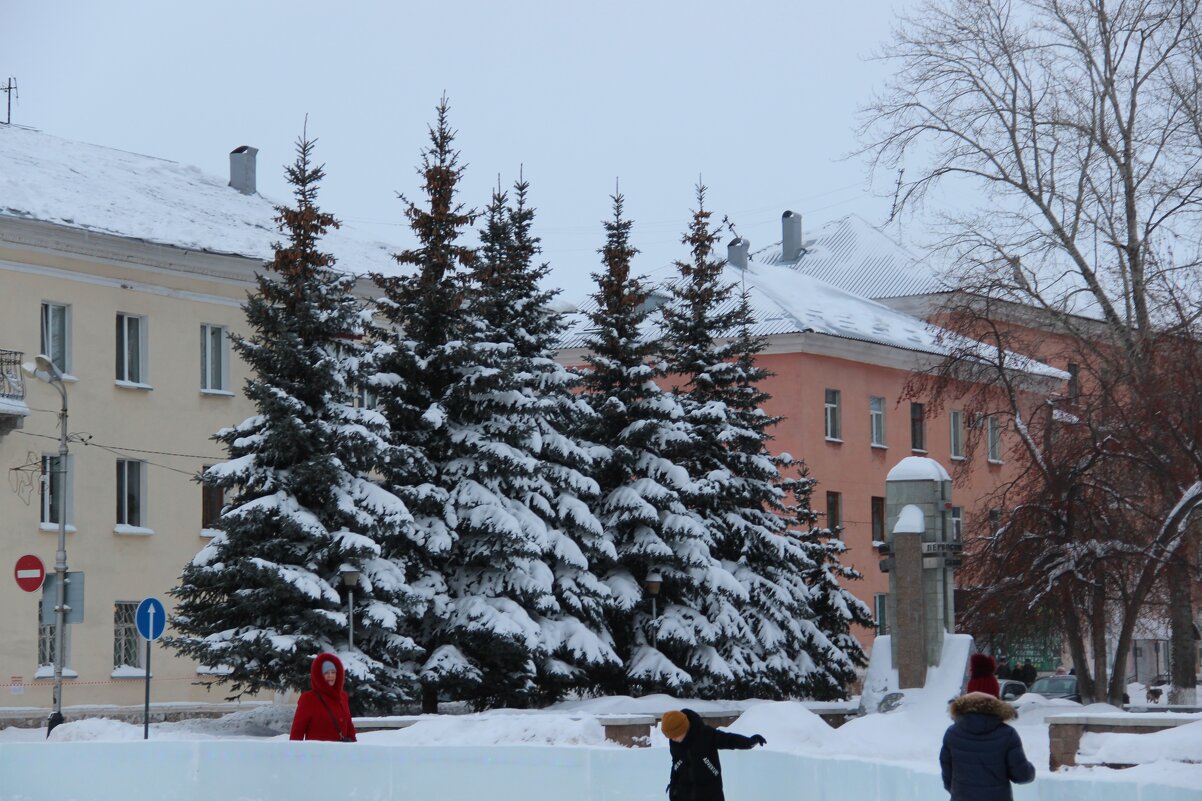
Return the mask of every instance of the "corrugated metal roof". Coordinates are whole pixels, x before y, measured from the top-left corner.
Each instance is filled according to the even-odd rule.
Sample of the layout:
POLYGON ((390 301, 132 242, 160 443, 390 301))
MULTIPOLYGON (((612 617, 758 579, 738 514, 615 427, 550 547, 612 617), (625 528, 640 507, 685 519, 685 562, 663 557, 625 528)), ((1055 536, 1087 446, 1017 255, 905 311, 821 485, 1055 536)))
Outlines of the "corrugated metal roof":
POLYGON ((783 258, 779 242, 761 249, 751 255, 761 263, 783 266, 820 279, 832 285, 861 296, 877 299, 929 294, 947 291, 946 285, 922 260, 857 215, 853 214, 824 225, 811 237, 807 237, 803 229, 803 252, 799 258, 791 261, 783 258))
MULTIPOLYGON (((748 270, 740 270, 728 264, 724 269, 723 280, 747 291, 754 319, 751 334, 764 337, 794 333, 815 333, 937 355, 947 355, 951 350, 947 343, 964 343, 961 339, 925 321, 830 284, 814 276, 783 266, 749 261, 748 270)), ((560 342, 561 349, 586 348, 592 325, 587 315, 597 307, 590 297, 576 312, 564 316, 568 326, 560 342)), ((667 288, 680 279, 674 266, 667 266, 647 276, 647 284, 659 297, 668 298, 667 288)), ((1067 374, 1026 357, 1011 355, 1010 360, 1014 369, 1061 378, 1067 374)), ((658 314, 650 314, 640 332, 645 341, 662 337, 658 314)), ((739 301, 737 292, 719 311, 731 310, 739 301)), ((988 345, 978 344, 981 354, 988 357, 996 351, 988 345)), ((736 336, 738 331, 727 331, 724 336, 736 336)))

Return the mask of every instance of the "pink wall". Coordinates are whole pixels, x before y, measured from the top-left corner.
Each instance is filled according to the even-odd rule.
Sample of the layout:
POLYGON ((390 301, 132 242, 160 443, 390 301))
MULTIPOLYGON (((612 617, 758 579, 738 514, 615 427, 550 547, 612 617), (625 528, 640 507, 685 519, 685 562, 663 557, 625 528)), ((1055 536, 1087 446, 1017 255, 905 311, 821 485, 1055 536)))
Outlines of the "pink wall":
MULTIPOLYGON (((772 451, 787 452, 808 464, 810 475, 818 481, 812 500, 815 511, 827 512, 826 492, 840 492, 844 530, 843 538, 849 550, 843 561, 859 570, 865 577, 848 588, 872 608, 875 593, 888 592, 888 576, 879 570, 880 557, 871 545, 871 497, 884 497, 886 474, 905 456, 924 455, 940 462, 954 477, 952 504, 963 507, 966 531, 972 515, 981 506, 980 498, 1007 474, 1006 454, 1012 433, 1002 433, 1003 464, 989 464, 981 448, 974 454, 966 474, 957 475, 956 464, 950 457, 950 423, 947 409, 926 419, 926 454, 911 451, 910 400, 900 401, 909 372, 900 369, 805 353, 762 354, 761 364, 776 374, 762 385, 772 396, 765 409, 771 414, 786 417, 773 431, 772 451), (825 389, 841 391, 841 442, 829 442, 825 436, 825 389), (871 446, 869 400, 872 395, 885 398, 885 448, 871 446)), ((861 631, 856 634, 864 642, 870 642, 873 632, 861 631)))

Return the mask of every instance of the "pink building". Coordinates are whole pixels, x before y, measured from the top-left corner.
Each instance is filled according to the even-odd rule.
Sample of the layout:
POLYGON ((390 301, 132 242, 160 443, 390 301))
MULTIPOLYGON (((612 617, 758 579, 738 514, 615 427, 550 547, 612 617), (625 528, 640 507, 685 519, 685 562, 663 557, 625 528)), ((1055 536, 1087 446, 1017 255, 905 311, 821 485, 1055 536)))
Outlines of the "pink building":
MULTIPOLYGON (((968 418, 962 411, 951 407, 932 413, 922 401, 904 397, 907 379, 945 354, 937 328, 892 306, 922 306, 944 291, 934 276, 920 267, 914 257, 857 216, 830 223, 808 239, 803 236, 800 216, 788 211, 783 216, 782 243, 750 254, 747 241, 736 238, 729 246, 726 280, 747 287, 757 320, 755 331, 769 342, 761 361, 774 374, 763 386, 772 396, 766 412, 785 418, 774 431, 773 450, 803 460, 818 483, 812 500, 814 508, 842 527, 848 551, 843 560, 864 574, 851 590, 883 618, 888 576, 881 572, 874 542, 885 540, 885 476, 904 456, 923 455, 940 461, 954 477, 953 518, 962 527, 987 514, 982 499, 1010 473, 1005 457, 1010 435, 999 419, 973 422, 986 427, 986 446, 969 460, 964 447, 968 418)), ((584 319, 579 318, 566 338, 561 358, 572 363, 582 362, 584 319)), ((1036 362, 1029 367, 1033 384, 1051 394, 1059 387, 1064 374, 1036 362)), ((655 284, 673 277, 672 267, 648 276, 655 284)), ((867 644, 876 632, 860 630, 858 637, 867 644)), ((651 303, 663 303, 667 296, 653 292, 651 303)))

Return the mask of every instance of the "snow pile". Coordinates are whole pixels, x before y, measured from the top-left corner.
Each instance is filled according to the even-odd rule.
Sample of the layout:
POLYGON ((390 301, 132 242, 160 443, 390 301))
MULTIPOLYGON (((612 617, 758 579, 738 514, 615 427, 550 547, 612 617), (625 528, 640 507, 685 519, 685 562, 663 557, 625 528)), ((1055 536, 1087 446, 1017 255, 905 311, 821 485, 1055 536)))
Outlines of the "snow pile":
POLYGON ((1192 763, 1202 766, 1202 720, 1146 734, 1106 733, 1084 733, 1078 750, 1078 763, 1082 765, 1093 764, 1143 764, 1170 761, 1192 763))
POLYGON ((448 716, 436 715, 424 716, 412 725, 402 729, 360 733, 358 741, 374 745, 427 746, 553 745, 562 746, 623 747, 605 739, 603 726, 595 717, 497 711, 478 715, 448 716))

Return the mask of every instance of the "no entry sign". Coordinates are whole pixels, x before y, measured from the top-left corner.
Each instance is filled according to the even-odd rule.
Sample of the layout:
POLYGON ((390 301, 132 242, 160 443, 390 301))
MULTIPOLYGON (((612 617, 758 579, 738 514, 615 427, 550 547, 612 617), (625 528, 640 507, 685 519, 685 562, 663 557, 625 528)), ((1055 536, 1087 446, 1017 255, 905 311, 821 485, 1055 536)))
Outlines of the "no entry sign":
POLYGON ((45 578, 45 569, 42 561, 36 555, 23 555, 17 559, 14 571, 14 576, 19 587, 26 592, 36 592, 41 588, 45 578))

